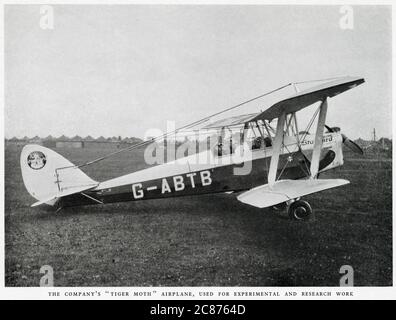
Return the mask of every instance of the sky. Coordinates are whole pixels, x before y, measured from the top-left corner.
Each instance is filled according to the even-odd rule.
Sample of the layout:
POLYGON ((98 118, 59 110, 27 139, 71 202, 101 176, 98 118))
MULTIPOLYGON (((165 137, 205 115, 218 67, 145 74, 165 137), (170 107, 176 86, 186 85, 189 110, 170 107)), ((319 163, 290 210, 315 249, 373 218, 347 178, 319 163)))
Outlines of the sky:
MULTIPOLYGON (((53 29, 42 29, 41 5, 7 5, 4 12, 5 20, 5 137, 42 136, 127 136, 144 137, 151 128, 166 130, 167 121, 173 121, 179 127, 288 83, 347 75, 365 77, 364 84, 330 100, 327 119, 328 125, 340 127, 349 137, 370 139, 374 127, 378 137, 392 135, 391 103, 391 8, 384 6, 353 6, 353 29, 340 28, 340 20, 345 14, 340 12, 340 6, 304 6, 132 5, 53 5, 53 29)), ((237 109, 240 114, 267 108, 280 97, 279 96, 237 109)), ((293 92, 285 89, 285 97, 293 92)))

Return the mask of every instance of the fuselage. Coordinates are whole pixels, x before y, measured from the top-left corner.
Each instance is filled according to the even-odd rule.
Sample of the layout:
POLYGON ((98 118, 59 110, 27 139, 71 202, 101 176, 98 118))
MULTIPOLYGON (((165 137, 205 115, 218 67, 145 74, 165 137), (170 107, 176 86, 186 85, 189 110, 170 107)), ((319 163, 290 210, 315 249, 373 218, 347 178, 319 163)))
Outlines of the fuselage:
MULTIPOLYGON (((240 191, 250 189, 267 183, 268 172, 272 153, 272 147, 263 148, 219 156, 212 150, 208 150, 172 161, 99 183, 96 188, 61 198, 59 205, 63 207, 70 206, 142 200, 214 193, 240 191)), ((277 175, 279 179, 301 179, 309 176, 310 161, 313 147, 313 137, 307 136, 299 149, 295 136, 286 136, 284 142, 285 146, 279 159, 277 175)), ((319 168, 320 172, 343 165, 342 144, 342 138, 340 132, 326 133, 323 137, 322 155, 319 168)))

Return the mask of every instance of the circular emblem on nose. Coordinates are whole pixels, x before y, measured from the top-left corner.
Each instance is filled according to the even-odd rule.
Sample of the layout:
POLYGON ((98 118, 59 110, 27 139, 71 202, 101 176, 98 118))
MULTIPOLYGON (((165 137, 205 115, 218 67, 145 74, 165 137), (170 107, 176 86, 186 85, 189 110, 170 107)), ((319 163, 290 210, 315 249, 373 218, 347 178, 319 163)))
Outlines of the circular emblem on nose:
POLYGON ((27 158, 27 162, 29 166, 30 167, 35 170, 38 170, 44 167, 46 163, 46 157, 43 152, 38 151, 34 151, 29 154, 27 158))

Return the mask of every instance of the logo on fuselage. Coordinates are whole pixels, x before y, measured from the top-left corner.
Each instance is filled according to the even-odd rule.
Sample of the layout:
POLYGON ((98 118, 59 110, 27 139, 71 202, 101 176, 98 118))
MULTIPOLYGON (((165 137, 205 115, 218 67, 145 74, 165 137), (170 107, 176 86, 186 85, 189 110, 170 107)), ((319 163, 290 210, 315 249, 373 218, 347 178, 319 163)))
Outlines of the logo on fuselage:
POLYGON ((145 195, 145 191, 148 192, 156 190, 161 190, 161 194, 165 194, 173 192, 179 192, 185 190, 187 185, 193 189, 196 188, 199 184, 203 187, 211 185, 212 181, 211 174, 209 170, 204 171, 187 173, 182 175, 178 175, 171 177, 165 177, 161 179, 159 183, 157 182, 150 186, 143 188, 143 183, 138 183, 132 184, 132 192, 135 199, 142 199, 145 195))
MULTIPOLYGON (((324 143, 328 143, 333 141, 333 136, 331 135, 327 135, 322 138, 322 142, 324 143)), ((305 139, 299 143, 303 146, 308 145, 314 145, 314 140, 310 140, 305 139)))

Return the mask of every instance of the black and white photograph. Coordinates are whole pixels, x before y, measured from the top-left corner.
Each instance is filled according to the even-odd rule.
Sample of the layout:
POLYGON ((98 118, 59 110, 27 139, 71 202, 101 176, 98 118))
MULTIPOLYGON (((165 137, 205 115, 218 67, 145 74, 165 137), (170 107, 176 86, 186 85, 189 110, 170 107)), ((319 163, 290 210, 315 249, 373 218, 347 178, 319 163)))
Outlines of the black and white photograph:
POLYGON ((211 298, 211 288, 232 290, 226 295, 256 298, 280 294, 277 288, 296 288, 299 298, 304 298, 303 287, 312 287, 320 296, 338 298, 328 286, 345 292, 355 287, 393 288, 392 169, 392 6, 383 4, 315 4, 305 5, 186 3, 17 4, 3 4, 4 63, 4 288, 49 287, 141 288, 141 294, 160 299, 167 295, 189 298, 211 298), (176 290, 166 292, 167 287, 180 287, 176 290))

